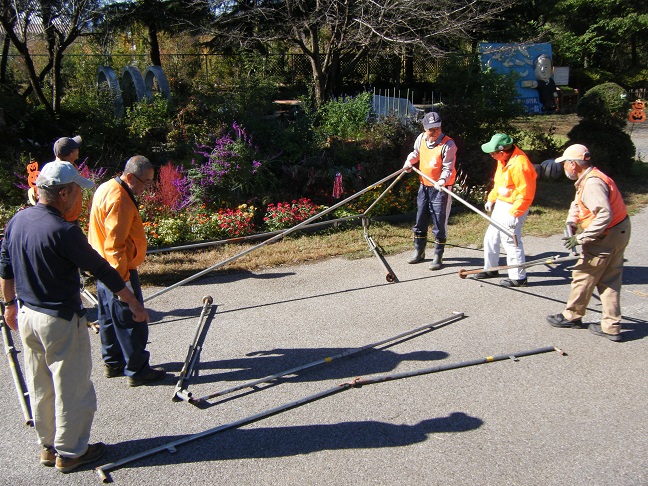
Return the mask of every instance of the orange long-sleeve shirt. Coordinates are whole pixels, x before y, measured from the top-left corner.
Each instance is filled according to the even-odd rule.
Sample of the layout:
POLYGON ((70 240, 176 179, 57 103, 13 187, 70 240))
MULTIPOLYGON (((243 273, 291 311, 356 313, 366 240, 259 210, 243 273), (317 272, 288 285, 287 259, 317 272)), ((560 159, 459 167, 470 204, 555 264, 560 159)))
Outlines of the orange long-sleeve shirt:
POLYGON ((92 205, 90 213, 88 239, 92 247, 104 257, 119 273, 125 282, 129 280, 129 271, 136 268, 143 263, 146 255, 147 243, 144 227, 136 204, 130 192, 115 179, 111 179, 98 187, 93 197, 92 205))
POLYGON ((489 192, 487 200, 494 203, 498 199, 512 204, 511 212, 512 216, 517 217, 525 213, 532 203, 535 195, 537 174, 531 162, 523 151, 516 146, 515 147, 512 155, 506 164, 499 161, 494 178, 494 188, 489 192))

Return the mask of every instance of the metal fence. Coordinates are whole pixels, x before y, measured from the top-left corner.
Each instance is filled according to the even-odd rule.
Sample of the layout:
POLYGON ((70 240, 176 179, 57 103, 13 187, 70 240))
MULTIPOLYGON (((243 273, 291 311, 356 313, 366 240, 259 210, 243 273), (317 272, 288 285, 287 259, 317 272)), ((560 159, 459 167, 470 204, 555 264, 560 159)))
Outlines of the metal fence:
MULTIPOLYGON (((161 55, 162 66, 168 78, 198 80, 212 84, 225 86, 237 84, 239 80, 252 77, 274 78, 285 84, 294 85, 311 83, 312 71, 310 59, 305 54, 281 54, 264 56, 254 55, 236 55, 193 53, 167 53, 161 55)), ((397 55, 378 55, 372 53, 366 55, 359 61, 351 72, 347 73, 342 81, 343 85, 400 85, 408 83, 424 83, 434 81, 439 71, 441 64, 439 60, 416 57, 412 59, 411 79, 406 79, 403 59, 397 55)), ((83 54, 65 53, 64 64, 81 62, 91 64, 108 66, 118 71, 127 66, 135 66, 144 71, 150 63, 148 54, 83 54)), ((8 65, 19 82, 27 82, 19 54, 11 53, 8 58, 8 65)), ((47 54, 33 54, 36 69, 42 68, 47 62, 47 54)))

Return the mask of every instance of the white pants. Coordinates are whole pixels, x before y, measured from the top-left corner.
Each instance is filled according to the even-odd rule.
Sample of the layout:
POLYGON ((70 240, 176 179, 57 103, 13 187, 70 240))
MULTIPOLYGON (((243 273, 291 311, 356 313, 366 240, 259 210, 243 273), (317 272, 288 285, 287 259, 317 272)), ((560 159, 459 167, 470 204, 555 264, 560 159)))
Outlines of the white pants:
POLYGON ((26 380, 29 393, 35 428, 41 446, 54 446, 61 456, 74 458, 83 455, 87 450, 91 426, 97 406, 95 390, 90 378, 92 368, 90 342, 86 319, 75 316, 71 321, 50 316, 22 306, 18 318, 20 335, 23 343, 26 380))
MULTIPOLYGON (((492 268, 499 265, 500 251, 500 245, 503 246, 507 256, 507 266, 512 265, 519 265, 525 263, 525 255, 522 240, 521 229, 528 215, 528 210, 523 214, 517 218, 517 222, 512 228, 511 223, 514 219, 510 212, 511 204, 497 199, 492 213, 491 218, 502 226, 509 229, 515 234, 519 246, 515 246, 513 238, 501 232, 498 228, 493 225, 489 225, 484 237, 484 269, 492 268)), ((508 270, 508 278, 515 280, 521 280, 527 277, 525 268, 513 268, 508 270)))

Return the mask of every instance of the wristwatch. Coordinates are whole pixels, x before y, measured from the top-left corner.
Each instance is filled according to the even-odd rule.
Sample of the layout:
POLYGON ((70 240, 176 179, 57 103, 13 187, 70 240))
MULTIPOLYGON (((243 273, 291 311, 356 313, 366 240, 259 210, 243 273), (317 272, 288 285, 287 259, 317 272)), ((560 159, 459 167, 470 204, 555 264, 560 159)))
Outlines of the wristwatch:
POLYGON ((2 304, 6 307, 7 307, 11 306, 16 305, 17 299, 15 296, 14 298, 8 301, 3 301, 2 304))

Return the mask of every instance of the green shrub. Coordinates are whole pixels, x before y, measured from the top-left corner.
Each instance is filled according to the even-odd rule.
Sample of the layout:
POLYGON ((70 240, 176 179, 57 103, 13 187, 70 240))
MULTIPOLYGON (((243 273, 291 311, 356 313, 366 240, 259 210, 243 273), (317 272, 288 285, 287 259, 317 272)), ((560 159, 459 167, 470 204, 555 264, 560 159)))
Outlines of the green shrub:
POLYGON ((634 161, 635 147, 628 133, 619 127, 589 120, 582 120, 568 133, 570 144, 579 143, 587 146, 590 151, 593 163, 604 172, 612 176, 619 175, 629 175, 634 161))
POLYGON ((372 96, 369 92, 364 92, 355 97, 343 97, 329 101, 321 107, 318 114, 320 118, 320 130, 329 136, 339 137, 345 139, 356 139, 362 137, 368 124, 368 118, 371 108, 371 100, 372 96))
POLYGON ((577 115, 587 120, 611 126, 616 126, 620 128, 624 128, 627 120, 627 115, 630 104, 627 99, 626 92, 622 87, 614 83, 608 82, 596 86, 585 93, 579 101, 577 108, 577 115))
POLYGON ((125 117, 129 132, 132 136, 142 140, 159 140, 164 141, 166 138, 166 134, 170 122, 169 117, 169 101, 159 94, 155 94, 150 103, 146 100, 141 100, 128 109, 125 117))

